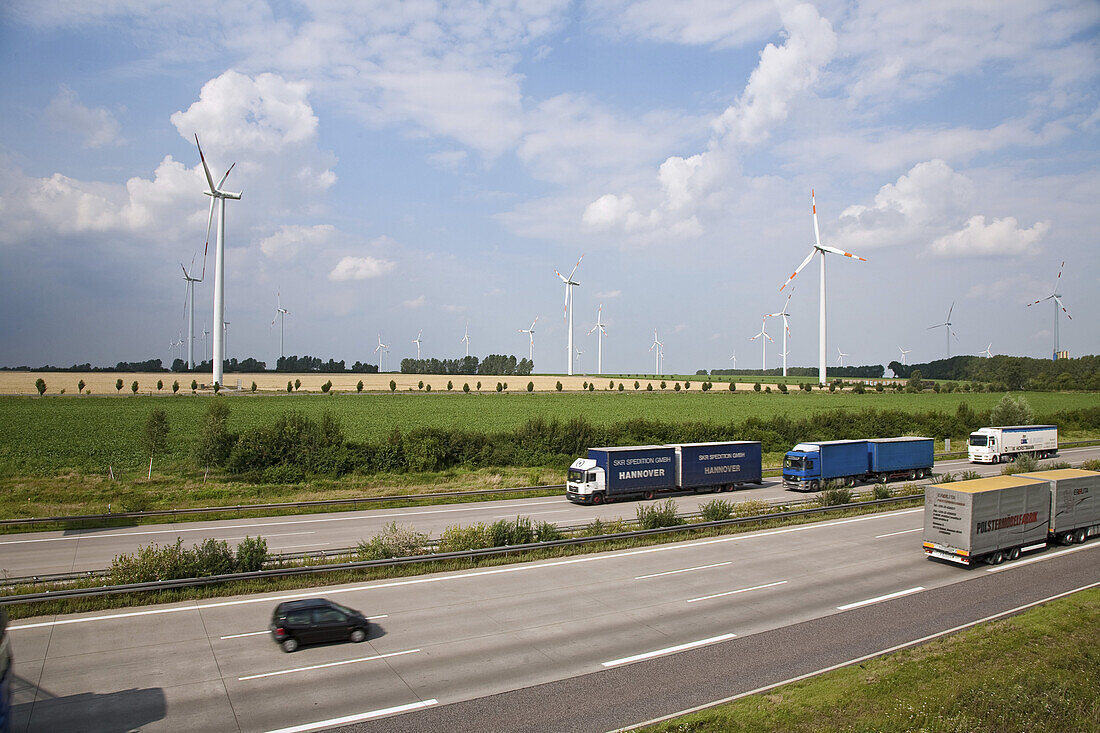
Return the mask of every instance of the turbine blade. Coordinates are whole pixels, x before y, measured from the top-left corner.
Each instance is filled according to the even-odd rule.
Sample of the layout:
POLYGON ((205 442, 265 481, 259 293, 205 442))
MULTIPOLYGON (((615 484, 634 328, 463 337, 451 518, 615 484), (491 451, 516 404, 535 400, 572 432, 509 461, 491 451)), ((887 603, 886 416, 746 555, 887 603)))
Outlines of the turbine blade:
POLYGON ((779 290, 782 291, 795 277, 812 259, 817 252, 815 248, 809 254, 781 287, 779 290))
POLYGON ((862 261, 868 261, 864 258, 828 245, 818 245, 819 248, 827 252, 844 256, 862 261))
POLYGON ((234 162, 229 168, 219 183, 218 188, 220 189, 225 182, 233 168, 234 168, 236 163, 234 162))
POLYGON ((949 312, 946 321, 947 324, 950 325, 950 321, 951 315, 953 311, 954 301, 953 301, 949 309, 949 312))
POLYGON ((581 257, 578 260, 571 272, 568 280, 572 280, 572 277, 575 273, 578 268, 581 261, 585 255, 582 253, 581 257))
POLYGON ((195 138, 204 172, 210 188, 210 192, 213 193, 217 190, 214 185, 209 169, 201 148, 198 137, 196 132, 195 138))
POLYGON ((814 189, 811 189, 812 210, 815 236, 815 246, 820 247, 820 240, 818 222, 816 207, 816 201, 814 189))
POLYGON ((208 217, 208 228, 206 236, 206 242, 204 248, 204 271, 205 267, 206 253, 208 248, 214 213, 215 203, 216 199, 212 197, 211 199, 208 217))
POLYGON ((1057 296, 1052 296, 1057 304, 1059 305, 1061 309, 1066 315, 1071 321, 1073 319, 1068 312, 1064 305, 1061 301, 1057 296))

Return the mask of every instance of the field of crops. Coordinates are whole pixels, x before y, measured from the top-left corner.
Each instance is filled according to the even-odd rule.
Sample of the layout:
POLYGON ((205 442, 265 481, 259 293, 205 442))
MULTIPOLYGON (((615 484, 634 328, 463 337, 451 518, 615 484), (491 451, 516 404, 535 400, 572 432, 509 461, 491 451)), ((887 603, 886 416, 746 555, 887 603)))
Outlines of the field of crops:
MULTIPOLYGON (((425 394, 421 393, 257 396, 99 397, 0 398, 0 478, 56 476, 69 472, 104 475, 109 468, 133 471, 148 463, 149 455, 141 441, 147 415, 155 408, 165 409, 170 424, 169 445, 165 455, 157 458, 156 467, 184 466, 206 410, 212 399, 225 399, 230 407, 229 426, 234 432, 267 424, 285 411, 295 410, 316 417, 328 409, 338 417, 348 438, 357 442, 379 442, 396 429, 406 431, 425 426, 461 427, 490 433, 509 430, 536 416, 564 420, 580 415, 593 424, 606 424, 639 418, 669 422, 692 421, 723 423, 784 413, 799 417, 823 411, 871 408, 917 412, 935 411, 954 412, 961 402, 976 410, 990 409, 1003 396, 999 394, 849 394, 813 393, 769 394, 694 391, 690 393, 617 393, 425 394)), ((1100 393, 1026 393, 1025 397, 1039 416, 1057 411, 1100 406, 1100 393)))

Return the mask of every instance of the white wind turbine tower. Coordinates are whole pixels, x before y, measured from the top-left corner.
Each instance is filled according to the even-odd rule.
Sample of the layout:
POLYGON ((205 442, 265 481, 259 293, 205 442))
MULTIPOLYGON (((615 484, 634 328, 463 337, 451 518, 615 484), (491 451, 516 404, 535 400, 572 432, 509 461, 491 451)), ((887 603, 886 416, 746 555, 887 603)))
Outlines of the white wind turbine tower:
POLYGON ((468 323, 467 321, 464 337, 459 341, 465 342, 466 348, 466 357, 470 356, 469 350, 469 346, 470 340, 468 330, 468 323))
POLYGON ((953 335, 957 341, 959 340, 952 328, 951 315, 953 311, 954 300, 950 306, 946 322, 932 326, 925 330, 930 330, 941 327, 946 327, 945 336, 947 344, 947 358, 950 359, 950 339, 953 335))
POLYGON ((536 316, 529 329, 518 329, 518 332, 523 333, 527 333, 529 336, 529 360, 533 363, 533 343, 534 327, 538 320, 538 316, 536 316))
POLYGON ((194 343, 195 339, 194 328, 194 286, 196 282, 202 282, 205 275, 205 268, 206 254, 204 250, 204 258, 202 275, 199 279, 192 276, 194 260, 194 256, 191 265, 191 273, 180 263, 184 278, 186 283, 185 308, 188 314, 188 328, 189 334, 187 342, 187 366, 188 370, 194 369, 194 343))
POLYGON ((842 352, 838 345, 837 349, 838 353, 837 365, 843 367, 844 365, 844 357, 849 355, 849 354, 842 352))
POLYGON ((276 320, 279 320, 280 328, 280 359, 284 358, 284 320, 286 315, 289 315, 289 311, 281 306, 281 291, 277 290, 277 308, 270 327, 273 327, 276 320))
POLYGON ((825 267, 826 253, 832 253, 864 261, 866 259, 837 248, 821 244, 816 209, 815 191, 811 192, 815 239, 814 248, 779 290, 782 291, 811 260, 817 254, 821 254, 820 285, 819 357, 819 384, 826 385, 826 282, 825 267))
POLYGON ((577 359, 577 363, 578 369, 580 368, 579 363, 580 365, 580 356, 584 353, 578 346, 575 350, 575 354, 577 359))
POLYGON ((567 371, 568 375, 573 375, 574 371, 573 364, 573 319, 572 296, 572 287, 580 285, 572 279, 584 255, 582 254, 567 278, 555 269, 555 274, 560 278, 565 285, 565 301, 563 317, 568 317, 568 332, 567 345, 568 367, 567 371))
POLYGON ((376 346, 375 353, 379 355, 380 371, 385 373, 384 361, 385 353, 388 346, 383 343, 379 333, 378 338, 378 345, 376 346))
POLYGON ((422 342, 421 338, 422 334, 422 328, 418 333, 417 338, 412 341, 412 343, 416 344, 417 350, 417 357, 416 357, 419 362, 420 358, 420 347, 422 342))
POLYGON ((738 369, 737 368, 737 359, 736 352, 735 350, 730 358, 730 361, 732 361, 734 370, 738 369))
POLYGON ((606 329, 601 320, 602 316, 602 303, 601 303, 598 310, 598 315, 596 324, 588 333, 590 336, 593 332, 598 331, 598 359, 597 374, 603 374, 602 365, 602 339, 606 334, 606 329))
POLYGON ((1038 304, 1046 300, 1053 300, 1054 304, 1054 324, 1053 329, 1054 339, 1053 360, 1057 360, 1059 351, 1059 307, 1071 321, 1072 318, 1060 300, 1061 296, 1057 291, 1059 286, 1061 274, 1064 267, 1064 260, 1060 267, 1059 272, 1053 287, 1051 294, 1032 303, 1028 304, 1028 307, 1038 304))
MULTIPOLYGON (((209 189, 205 194, 211 197, 211 204, 208 221, 207 246, 215 209, 218 213, 214 281, 214 299, 213 308, 215 322, 224 322, 224 250, 225 228, 225 199, 240 200, 242 193, 225 191, 221 189, 235 164, 231 165, 219 183, 215 186, 196 134, 195 138, 209 189)), ((214 383, 223 386, 223 363, 225 352, 225 328, 221 333, 215 332, 213 343, 213 372, 212 379, 214 383)))
POLYGON ((790 315, 787 311, 791 297, 793 296, 793 292, 787 296, 783 309, 779 312, 769 314, 765 317, 782 317, 784 329, 783 332, 783 350, 782 354, 783 362, 783 367, 782 376, 787 377, 787 357, 789 353, 787 346, 787 339, 790 334, 789 323, 788 319, 790 315))
POLYGON ((660 368, 661 349, 663 348, 664 344, 658 340, 657 331, 658 330, 654 329, 654 340, 648 351, 653 351, 656 347, 655 362, 655 377, 661 373, 660 368))
POLYGON ((906 365, 906 355, 913 350, 905 350, 898 346, 899 350, 901 354, 901 363, 903 366, 906 365))
POLYGON ((986 350, 980 352, 980 355, 984 355, 987 359, 992 357, 991 350, 992 343, 991 345, 991 341, 988 345, 986 350))
MULTIPOLYGON (((224 356, 223 358, 228 358, 227 340, 228 328, 230 322, 223 320, 222 323, 223 326, 222 331, 223 352, 224 356)), ((216 347, 216 336, 214 340, 216 347)), ((219 364, 222 362, 218 362, 219 364)))
POLYGON ((766 371, 766 341, 774 341, 766 331, 766 315, 762 319, 762 327, 760 332, 749 339, 753 341, 763 336, 765 340, 762 340, 762 370, 766 371))

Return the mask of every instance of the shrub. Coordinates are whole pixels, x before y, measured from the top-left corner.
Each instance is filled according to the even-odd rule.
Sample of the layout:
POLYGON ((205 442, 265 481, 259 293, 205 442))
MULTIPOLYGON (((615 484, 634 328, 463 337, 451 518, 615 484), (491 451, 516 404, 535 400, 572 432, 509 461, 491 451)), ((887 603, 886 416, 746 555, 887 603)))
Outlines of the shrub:
POLYGON ((529 393, 534 391, 534 386, 533 381, 529 381, 529 382, 527 386, 527 390, 529 393))
POLYGON ((872 499, 884 499, 889 498, 893 495, 891 490, 886 484, 879 483, 874 486, 872 494, 872 499))
POLYGON ((220 383, 216 381, 215 381, 213 385, 213 390, 215 394, 215 395, 219 394, 221 387, 220 383))
POLYGON ((714 499, 704 504, 699 508, 703 521, 718 521, 728 519, 733 516, 734 507, 733 503, 722 499, 714 499))
POLYGON ((266 539, 260 536, 253 538, 247 535, 238 545, 236 549, 236 572, 256 572, 262 569, 268 558, 268 548, 266 539))
POLYGON ((853 394, 863 394, 867 391, 863 383, 857 383, 852 389, 853 394))
MULTIPOLYGON (((360 379, 356 385, 357 393, 362 393, 364 386, 364 382, 360 379)), ((391 392, 396 387, 394 383, 392 388, 391 386, 391 392)), ((391 379, 391 384, 393 381, 391 379)))
POLYGON ((255 381, 254 380, 251 384, 251 392, 254 393, 257 391, 257 385, 255 381))
POLYGON ((582 386, 582 390, 587 390, 588 388, 588 383, 589 382, 585 381, 582 386))
POLYGON ((884 391, 884 387, 882 383, 877 383, 875 386, 876 392, 881 393, 885 392, 884 391))
POLYGON ((651 392, 652 390, 653 392, 653 387, 652 383, 647 383, 647 385, 646 390, 651 392))
POLYGON ((332 386, 331 379, 321 385, 321 391, 324 393, 328 393, 332 386))
POLYGON ((639 389, 640 385, 638 381, 636 379, 634 382, 634 389, 637 391, 639 389))
POLYGON ((453 388, 453 382, 450 380, 448 380, 447 385, 447 390, 452 392, 453 388))
POLYGON ((589 383, 588 387, 588 391, 591 392, 593 392, 595 387, 594 384, 595 383, 589 383))
POLYGON ((359 560, 376 560, 400 557, 407 557, 426 554, 429 537, 426 533, 417 532, 413 527, 400 525, 395 522, 391 522, 383 527, 381 531, 367 541, 360 541, 356 547, 356 555, 359 560))
POLYGON ((555 525, 544 520, 541 520, 535 524, 535 540, 538 542, 547 542, 562 539, 564 536, 560 529, 555 525))
POLYGON ((193 549, 194 567, 196 576, 223 575, 236 571, 236 563, 233 553, 226 540, 218 540, 214 538, 207 538, 193 549))
POLYGON ((482 384, 479 380, 476 384, 476 390, 480 392, 482 384))
POLYGON ((624 386, 621 382, 618 386, 618 391, 620 391, 620 392, 624 391, 624 386))
POLYGON ((557 381, 555 387, 555 388, 558 392, 562 392, 563 387, 562 383, 559 381, 557 381))
POLYGON ((765 387, 765 393, 770 394, 772 390, 770 385, 765 387))
POLYGON ((196 392, 198 387, 198 383, 196 379, 193 379, 191 383, 191 389, 194 394, 196 392))
POLYGON ((1001 475, 1012 475, 1018 473, 1028 473, 1036 471, 1039 467, 1038 462, 1033 456, 1020 454, 1016 456, 1013 462, 1005 465, 1001 471, 1001 475))
POLYGON ((172 385, 172 390, 174 394, 178 393, 180 386, 179 381, 175 380, 172 385))
POLYGON ((660 383, 660 387, 662 390, 666 389, 666 383, 663 379, 660 383))
POLYGON ((46 390, 46 384, 43 378, 40 377, 36 379, 35 386, 40 396, 42 396, 46 390))
POLYGON ((851 503, 853 496, 851 490, 841 487, 835 488, 827 488, 821 492, 815 501, 819 506, 833 506, 851 503))
POLYGON ((919 495, 924 493, 924 488, 916 484, 910 483, 907 482, 897 489, 895 491, 895 495, 900 496, 904 496, 919 495))
POLYGON ((82 392, 83 392, 85 385, 84 379, 80 379, 78 383, 78 394, 82 392))
POLYGON ((293 390, 293 384, 289 379, 286 387, 287 393, 291 393, 293 390))
POLYGON ((674 386, 674 391, 679 392, 681 389, 680 383, 675 381, 674 386))
POLYGON ((425 385, 425 392, 429 393, 432 391, 432 387, 430 383, 425 385))
POLYGON ((778 391, 784 394, 787 394, 788 390, 786 384, 781 382, 777 385, 778 391))
POLYGON ((501 382, 497 382, 496 386, 496 390, 498 393, 502 392, 503 388, 503 384, 501 382))
POLYGON ((418 383, 418 389, 423 391, 424 383, 421 379, 418 383))
POLYGON ((948 472, 943 472, 940 476, 937 483, 949 483, 957 481, 955 474, 948 472))
POLYGON ((463 386, 463 392, 467 395, 470 391, 470 387, 468 383, 464 383, 463 386))
POLYGON ((481 522, 465 527, 454 525, 447 527, 440 536, 438 547, 438 552, 458 552, 491 547, 492 543, 488 526, 481 522))
POLYGON ((302 482, 305 478, 305 474, 301 467, 284 463, 266 467, 262 473, 262 478, 265 483, 280 484, 294 484, 302 482))
POLYGON ((691 385, 690 381, 685 380, 685 389, 690 390, 691 385))
POLYGON ((116 380, 116 384, 115 384, 117 393, 118 392, 120 392, 123 386, 123 380, 120 378, 116 380))
POLYGON ((159 379, 157 381, 157 390, 160 391, 163 389, 163 380, 159 379))
POLYGON ((604 535, 621 533, 627 531, 622 519, 604 522, 597 517, 580 531, 579 536, 586 537, 591 537, 604 535))
POLYGON ((1067 469, 1072 468, 1071 463, 1064 461, 1050 461, 1041 465, 1039 470, 1045 470, 1043 471, 1052 470, 1067 469))
POLYGON ((759 382, 755 382, 753 388, 755 392, 760 392, 761 390, 761 385, 759 382))
POLYGON ((763 515, 769 513, 771 509, 770 504, 763 500, 749 500, 735 505, 734 510, 734 516, 739 518, 763 515))
POLYGON ((1081 464, 1081 468, 1085 470, 1096 471, 1100 471, 1100 459, 1090 459, 1085 461, 1081 464))
POLYGON ((137 391, 138 391, 139 387, 138 381, 133 381, 131 385, 131 390, 134 395, 136 395, 137 391))
POLYGON ((729 392, 735 392, 736 388, 736 386, 735 382, 731 380, 729 383, 728 388, 729 392))
POLYGON ((959 475, 959 480, 965 481, 977 479, 983 477, 977 471, 973 470, 965 470, 959 475))
POLYGON ((661 527, 670 527, 682 524, 682 519, 677 516, 677 505, 672 499, 651 505, 637 507, 636 514, 638 525, 643 529, 655 529, 661 527))
POLYGON ((301 380, 296 378, 294 381, 294 386, 295 390, 299 390, 301 386, 301 380))
POLYGON ((612 379, 609 383, 608 390, 613 390, 615 386, 615 384, 613 380, 612 379))

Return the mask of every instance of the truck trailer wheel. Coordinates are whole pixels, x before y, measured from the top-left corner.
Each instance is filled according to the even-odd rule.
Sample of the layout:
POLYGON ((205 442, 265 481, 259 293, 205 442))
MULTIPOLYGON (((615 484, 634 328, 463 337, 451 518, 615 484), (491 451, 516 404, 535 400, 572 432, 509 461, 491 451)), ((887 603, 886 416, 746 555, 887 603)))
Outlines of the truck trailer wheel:
POLYGON ((655 497, 655 492, 652 490, 648 490, 643 493, 643 500, 653 500, 655 497))
POLYGON ((1008 551, 1006 559, 1010 561, 1014 561, 1018 559, 1020 555, 1020 547, 1015 547, 1008 551))
POLYGON ((988 563, 992 565, 997 565, 1001 564, 1004 560, 1004 551, 997 551, 991 555, 988 560, 988 563))
POLYGON ((1087 531, 1084 527, 1080 529, 1078 529, 1074 537, 1075 543, 1080 544, 1085 542, 1087 538, 1087 531))
POLYGON ((1072 545, 1074 542, 1074 533, 1071 531, 1063 533, 1059 536, 1059 540, 1061 544, 1066 545, 1072 545))

